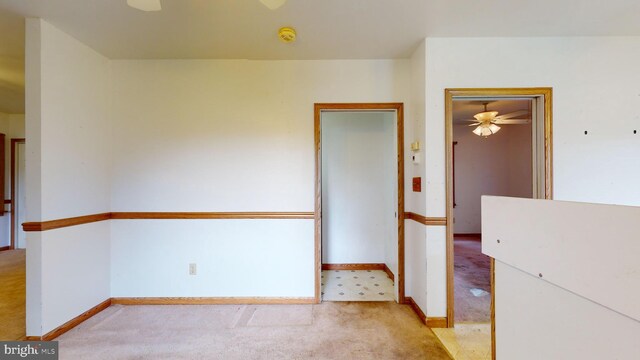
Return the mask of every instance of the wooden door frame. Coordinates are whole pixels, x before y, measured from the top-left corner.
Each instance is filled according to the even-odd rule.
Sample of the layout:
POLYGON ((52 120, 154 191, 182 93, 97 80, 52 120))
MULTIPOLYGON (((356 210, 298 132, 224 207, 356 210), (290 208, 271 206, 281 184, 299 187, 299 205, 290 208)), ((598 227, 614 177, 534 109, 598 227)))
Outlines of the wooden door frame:
POLYGON ((11 208, 10 212, 11 218, 11 236, 10 247, 12 250, 15 249, 16 243, 16 220, 15 216, 16 194, 15 178, 16 176, 16 163, 17 145, 21 143, 26 144, 25 138, 12 138, 11 141, 11 208))
POLYGON ((397 214, 398 236, 398 267, 397 271, 398 291, 398 303, 403 304, 405 300, 405 271, 404 234, 404 125, 403 103, 315 103, 314 108, 314 129, 315 151, 315 214, 314 218, 315 232, 315 303, 321 303, 321 284, 320 279, 321 275, 322 227, 322 171, 321 152, 322 148, 321 139, 321 111, 364 111, 395 110, 396 114, 397 150, 397 177, 398 185, 397 214))
MULTIPOLYGON (((454 327, 454 281, 453 202, 453 160, 452 156, 453 138, 453 99, 467 97, 471 98, 486 97, 535 97, 542 98, 544 111, 543 117, 544 125, 543 133, 544 139, 544 199, 552 199, 553 195, 552 186, 553 182, 552 161, 552 87, 538 87, 536 88, 459 88, 445 89, 445 131, 446 175, 446 216, 447 220, 446 233, 446 263, 447 305, 447 327, 454 327)), ((495 359, 495 274, 495 259, 491 258, 490 262, 491 282, 491 337, 492 357, 495 359)))

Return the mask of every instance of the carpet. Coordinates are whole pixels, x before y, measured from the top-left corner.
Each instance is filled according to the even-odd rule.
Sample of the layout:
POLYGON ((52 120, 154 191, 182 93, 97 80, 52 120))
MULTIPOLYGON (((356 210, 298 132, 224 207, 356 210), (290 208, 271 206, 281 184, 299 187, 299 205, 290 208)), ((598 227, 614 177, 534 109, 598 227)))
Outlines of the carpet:
POLYGON ((114 305, 110 307, 58 338, 61 359, 287 359, 450 359, 433 333, 417 318, 408 305, 400 305, 393 302, 326 302, 318 305, 200 305, 134 306, 114 305))

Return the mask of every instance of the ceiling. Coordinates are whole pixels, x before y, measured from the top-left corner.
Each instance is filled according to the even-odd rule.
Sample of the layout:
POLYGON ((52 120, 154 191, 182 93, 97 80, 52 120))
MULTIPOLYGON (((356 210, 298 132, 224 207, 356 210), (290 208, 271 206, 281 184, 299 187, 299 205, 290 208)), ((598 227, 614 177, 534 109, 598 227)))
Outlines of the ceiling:
POLYGON ((541 0, 535 1, 487 0, 290 0, 278 10, 270 11, 256 0, 162 0, 163 11, 146 13, 128 7, 125 0, 0 0, 0 30, 2 34, 0 45, 0 111, 15 112, 24 108, 23 99, 21 105, 14 105, 14 99, 24 97, 18 88, 23 90, 24 17, 41 17, 109 58, 131 58, 136 59, 159 58, 282 59, 352 59, 407 58, 425 36, 464 37, 507 36, 591 36, 640 35, 640 22, 636 18, 640 10, 640 0, 587 1, 583 0, 541 0), (277 41, 276 32, 280 26, 294 26, 299 38, 292 45, 277 41))
MULTIPOLYGON (((506 114, 517 111, 530 109, 531 99, 488 99, 476 100, 453 100, 453 123, 457 125, 467 125, 472 123, 466 120, 473 120, 475 121, 473 116, 478 113, 484 111, 484 103, 487 103, 487 111, 498 111, 500 115, 506 114)), ((520 116, 519 118, 525 118, 525 116, 520 116)))

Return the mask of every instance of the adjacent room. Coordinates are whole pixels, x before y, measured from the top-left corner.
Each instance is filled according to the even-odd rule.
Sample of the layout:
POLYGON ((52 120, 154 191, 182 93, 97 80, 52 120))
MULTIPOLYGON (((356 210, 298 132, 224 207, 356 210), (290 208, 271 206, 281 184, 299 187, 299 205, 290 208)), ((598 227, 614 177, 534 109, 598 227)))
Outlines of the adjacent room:
POLYGON ((398 301, 394 281, 398 260, 397 203, 398 191, 396 111, 321 111, 321 142, 322 174, 321 178, 322 200, 322 301, 398 301))
POLYGON ((532 123, 532 99, 490 99, 486 98, 474 100, 457 100, 453 102, 453 145, 454 189, 453 199, 454 225, 455 318, 456 323, 489 323, 491 298, 490 265, 489 257, 481 252, 481 196, 486 195, 505 196, 531 198, 533 193, 533 174, 532 123))

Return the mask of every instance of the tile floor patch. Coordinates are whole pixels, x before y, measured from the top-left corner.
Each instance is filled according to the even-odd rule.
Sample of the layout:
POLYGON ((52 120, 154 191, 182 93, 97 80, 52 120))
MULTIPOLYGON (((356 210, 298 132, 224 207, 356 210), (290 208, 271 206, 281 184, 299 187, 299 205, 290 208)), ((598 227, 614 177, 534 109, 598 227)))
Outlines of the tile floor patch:
POLYGON ((336 270, 334 271, 323 271, 322 297, 323 301, 394 301, 394 283, 383 270, 336 270), (351 276, 344 276, 345 273, 351 276))

